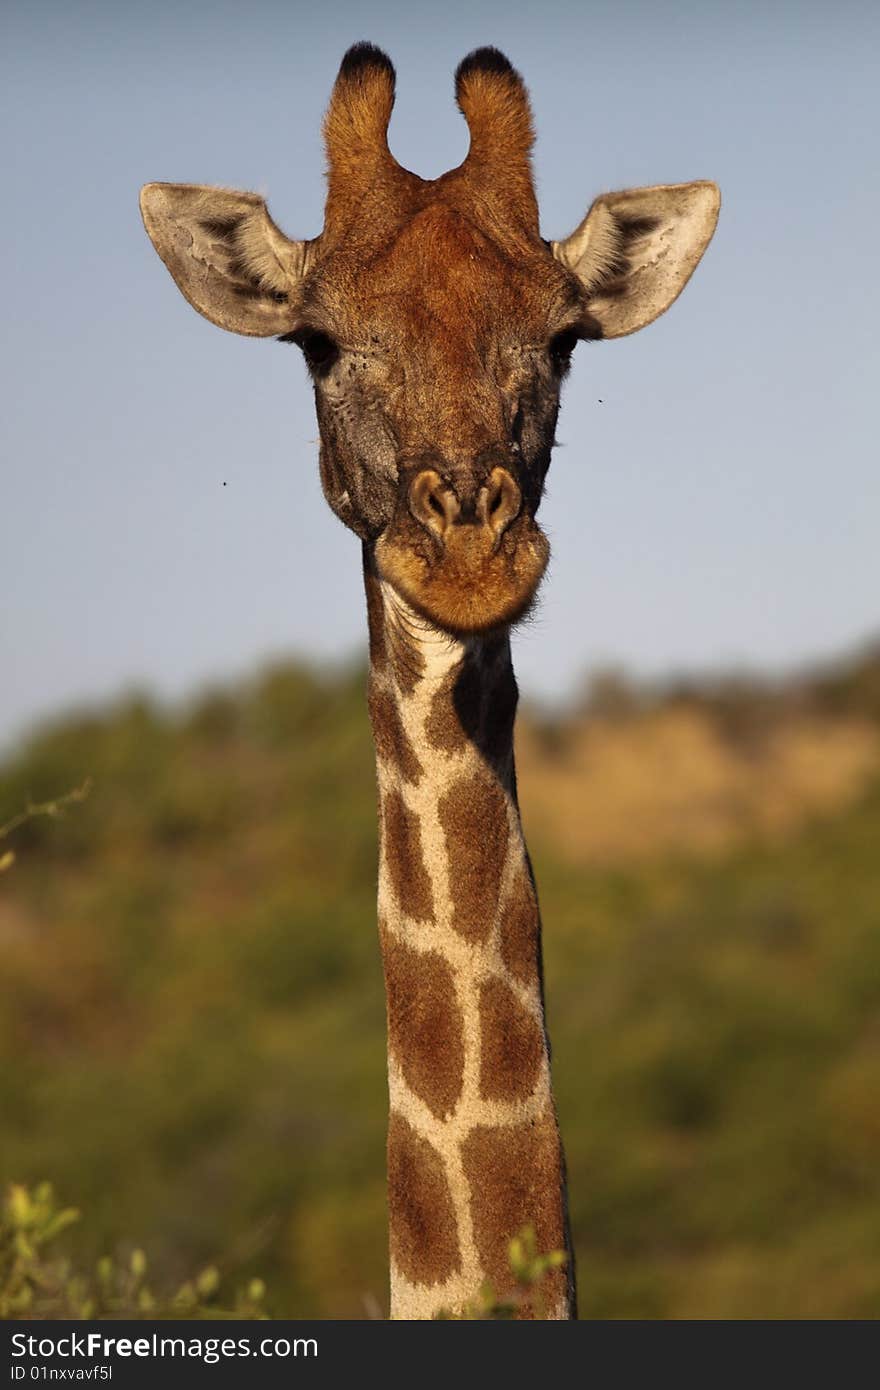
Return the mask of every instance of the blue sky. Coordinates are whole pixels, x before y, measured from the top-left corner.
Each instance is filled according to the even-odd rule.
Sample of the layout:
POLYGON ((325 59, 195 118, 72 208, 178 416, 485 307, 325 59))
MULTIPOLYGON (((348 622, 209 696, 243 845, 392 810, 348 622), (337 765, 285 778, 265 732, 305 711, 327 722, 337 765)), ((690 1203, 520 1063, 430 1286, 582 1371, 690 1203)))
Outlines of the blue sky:
POLYGON ((174 696, 292 650, 334 660, 364 649, 358 542, 332 517, 319 492, 312 397, 296 349, 224 334, 189 310, 153 252, 137 215, 138 186, 153 179, 219 183, 267 192, 274 217, 295 237, 320 230, 323 189, 320 120, 342 51, 361 37, 387 48, 399 69, 391 145, 399 161, 428 177, 461 161, 467 132, 452 98, 452 72, 463 54, 482 42, 502 47, 528 80, 537 121, 536 171, 545 236, 565 236, 602 189, 714 177, 725 199, 717 234, 693 281, 670 313, 634 338, 580 347, 567 390, 543 516, 554 550, 539 616, 516 639, 517 670, 526 693, 563 696, 590 670, 613 661, 642 674, 742 664, 778 668, 839 650, 878 630, 880 501, 877 467, 878 294, 872 245, 880 214, 876 158, 880 8, 870 3, 563 3, 333 3, 44 4, 6 5, 0 96, 6 203, 0 535, 0 740, 57 707, 141 685, 174 696))

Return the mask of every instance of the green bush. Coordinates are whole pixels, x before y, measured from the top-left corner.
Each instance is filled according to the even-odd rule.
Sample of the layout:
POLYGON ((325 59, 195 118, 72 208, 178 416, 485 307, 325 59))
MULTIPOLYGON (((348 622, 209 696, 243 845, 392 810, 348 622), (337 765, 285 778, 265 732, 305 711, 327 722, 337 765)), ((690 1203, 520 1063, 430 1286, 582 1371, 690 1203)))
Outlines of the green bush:
POLYGON ((22 1185, 10 1184, 0 1208, 0 1320, 31 1319, 86 1319, 109 1318, 139 1319, 226 1318, 263 1319, 264 1284, 255 1278, 235 1292, 231 1305, 224 1307, 220 1276, 215 1266, 208 1266, 170 1292, 157 1289, 149 1282, 147 1257, 141 1249, 133 1248, 125 1261, 105 1254, 90 1268, 55 1250, 60 1237, 81 1219, 77 1209, 58 1207, 50 1184, 42 1183, 32 1191, 22 1185))

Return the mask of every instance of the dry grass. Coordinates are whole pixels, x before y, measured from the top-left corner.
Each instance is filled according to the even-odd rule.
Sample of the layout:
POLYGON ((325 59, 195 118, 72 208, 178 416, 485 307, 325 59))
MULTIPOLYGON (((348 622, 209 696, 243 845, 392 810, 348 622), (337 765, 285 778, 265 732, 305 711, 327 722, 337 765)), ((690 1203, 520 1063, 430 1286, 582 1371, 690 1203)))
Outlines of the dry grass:
POLYGON ((814 817, 834 814, 856 801, 880 766, 880 732, 867 720, 806 714, 763 731, 758 743, 733 738, 710 712, 675 703, 644 711, 611 716, 587 715, 558 728, 550 742, 535 722, 522 721, 518 737, 518 769, 527 837, 548 843, 570 863, 621 865, 674 854, 717 855, 757 836, 777 841, 794 833, 814 817))

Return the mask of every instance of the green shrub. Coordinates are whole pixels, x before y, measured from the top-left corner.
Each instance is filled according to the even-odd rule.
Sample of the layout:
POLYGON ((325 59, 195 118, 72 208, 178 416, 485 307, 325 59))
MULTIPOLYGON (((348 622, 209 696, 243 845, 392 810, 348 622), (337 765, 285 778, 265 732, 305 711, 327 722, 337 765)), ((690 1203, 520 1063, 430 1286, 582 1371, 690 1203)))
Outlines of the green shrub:
POLYGON ((126 1260, 105 1255, 92 1268, 84 1267, 54 1249, 60 1236, 80 1221, 79 1211, 57 1205, 51 1185, 44 1182, 33 1189, 10 1183, 0 1210, 0 1320, 37 1319, 86 1319, 103 1318, 148 1319, 267 1318, 262 1306, 265 1290, 262 1280, 252 1279, 235 1293, 230 1307, 223 1307, 220 1273, 210 1265, 171 1291, 154 1288, 148 1280, 148 1262, 143 1250, 134 1247, 126 1260))

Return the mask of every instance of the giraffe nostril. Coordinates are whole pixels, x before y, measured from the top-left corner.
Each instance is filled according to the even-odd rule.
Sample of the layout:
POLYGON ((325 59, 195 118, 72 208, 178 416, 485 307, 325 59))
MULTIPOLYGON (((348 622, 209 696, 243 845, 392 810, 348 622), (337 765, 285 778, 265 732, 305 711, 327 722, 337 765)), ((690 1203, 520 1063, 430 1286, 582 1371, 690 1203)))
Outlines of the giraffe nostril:
POLYGON ((408 496, 409 508, 413 517, 441 544, 445 543, 450 528, 466 523, 478 523, 490 533, 493 543, 496 547, 506 530, 519 514, 522 506, 522 494, 516 481, 506 468, 495 466, 475 496, 468 497, 434 469, 421 469, 410 482, 408 496))
POLYGON ((427 469, 419 472, 410 484, 409 497, 410 510, 415 519, 441 542, 449 527, 453 525, 459 516, 461 508, 455 492, 449 483, 445 482, 435 470, 427 469))
POLYGON ((496 545, 507 528, 520 512, 522 500, 520 488, 510 473, 505 468, 497 467, 492 470, 488 481, 478 501, 478 516, 493 534, 496 545))

